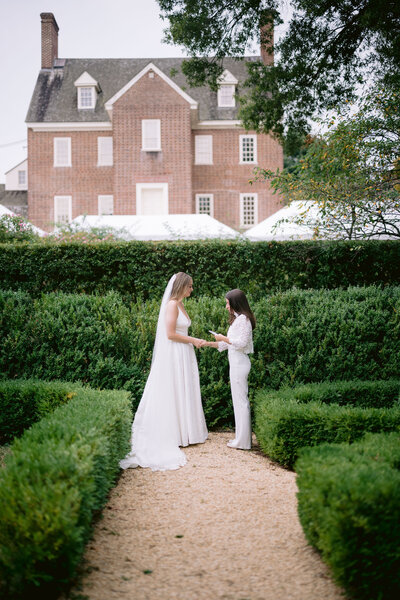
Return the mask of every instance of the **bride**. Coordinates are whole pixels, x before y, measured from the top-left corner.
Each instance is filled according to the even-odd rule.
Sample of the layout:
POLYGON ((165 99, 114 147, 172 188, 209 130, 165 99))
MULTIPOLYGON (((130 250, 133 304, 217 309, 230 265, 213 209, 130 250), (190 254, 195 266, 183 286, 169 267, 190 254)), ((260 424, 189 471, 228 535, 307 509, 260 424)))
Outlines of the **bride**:
POLYGON ((154 471, 173 470, 186 464, 186 456, 179 446, 205 442, 208 434, 201 401, 198 367, 193 345, 199 348, 205 345, 205 340, 188 336, 188 328, 192 323, 181 301, 192 293, 193 287, 192 277, 181 271, 171 277, 165 290, 160 308, 150 373, 132 425, 131 452, 120 463, 121 468, 148 467, 154 471))

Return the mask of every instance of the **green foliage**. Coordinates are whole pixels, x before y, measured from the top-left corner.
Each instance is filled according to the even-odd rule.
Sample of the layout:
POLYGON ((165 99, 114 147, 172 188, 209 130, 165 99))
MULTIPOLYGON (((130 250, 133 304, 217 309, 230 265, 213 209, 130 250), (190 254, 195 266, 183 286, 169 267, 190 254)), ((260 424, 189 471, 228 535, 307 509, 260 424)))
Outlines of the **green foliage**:
POLYGON ((129 448, 131 417, 130 399, 128 392, 81 389, 72 386, 76 396, 67 404, 60 407, 27 430, 12 446, 6 458, 6 467, 0 470, 0 579, 4 596, 8 598, 14 594, 26 598, 44 598, 56 593, 71 579, 80 560, 91 531, 91 523, 94 513, 102 508, 119 471, 119 461, 129 448))
MULTIPOLYGON (((34 299, 23 292, 0 291, 0 370, 9 378, 33 378, 79 381, 101 388, 124 388, 132 393, 134 410, 138 404, 149 372, 160 301, 129 302, 114 291, 103 296, 50 294, 34 299)), ((400 378, 400 288, 370 288, 339 290, 289 291, 276 294, 257 301, 248 296, 258 324, 254 332, 255 352, 249 379, 251 398, 257 389, 331 380, 400 378)), ((233 418, 230 397, 227 353, 220 354, 210 347, 197 351, 204 407, 209 426, 232 426, 233 418)), ((226 333, 228 325, 223 294, 218 298, 202 297, 185 301, 192 320, 191 334, 197 337, 209 339, 208 329, 226 333)))
POLYGON ((65 244, 0 245, 0 286, 4 289, 24 290, 35 296, 54 291, 78 293, 105 293, 110 290, 119 291, 122 295, 135 299, 160 298, 173 271, 185 271, 193 276, 195 295, 222 296, 230 289, 239 287, 257 301, 272 292, 297 287, 301 289, 358 286, 375 284, 396 285, 400 280, 400 245, 390 241, 318 242, 307 241, 287 242, 195 241, 191 242, 131 242, 88 244, 70 242, 65 244))
MULTIPOLYGON (((289 22, 284 34, 275 40, 275 66, 266 66, 260 62, 249 62, 249 76, 246 82, 239 115, 247 129, 270 132, 286 140, 288 149, 293 148, 310 128, 310 122, 327 109, 336 108, 356 95, 356 89, 364 79, 382 81, 391 86, 399 77, 400 52, 399 35, 400 11, 398 3, 393 1, 383 3, 379 0, 365 0, 359 3, 346 0, 328 0, 322 3, 300 0, 291 0, 289 22)), ((184 62, 182 69, 191 86, 209 84, 212 90, 217 87, 218 78, 223 70, 224 56, 243 57, 257 38, 268 47, 268 39, 260 40, 260 28, 271 23, 278 25, 287 18, 288 6, 276 0, 238 0, 228 3, 224 0, 158 0, 162 17, 169 21, 166 37, 167 42, 184 47, 192 58, 184 62)))
POLYGON ((2 215, 0 218, 0 243, 15 242, 37 242, 40 238, 34 231, 31 225, 22 217, 14 215, 2 215))
POLYGON ((294 218, 295 223, 307 226, 314 230, 315 237, 332 237, 359 239, 382 235, 400 239, 400 206, 398 161, 400 156, 400 134, 399 91, 375 89, 367 94, 356 113, 352 115, 348 110, 339 116, 338 123, 334 118, 330 121, 328 131, 321 136, 309 139, 305 153, 295 168, 278 172, 258 169, 257 178, 269 178, 275 191, 283 195, 288 202, 307 200, 300 215, 294 218))
POLYGON ((400 380, 395 381, 378 381, 368 382, 356 381, 325 383, 275 391, 261 391, 256 395, 255 406, 255 433, 262 449, 268 456, 286 467, 293 467, 298 455, 299 449, 306 446, 316 446, 325 442, 352 442, 361 437, 367 432, 400 431, 400 405, 399 400, 400 380))
POLYGON ((345 587, 350 596, 362 600, 390 600, 400 597, 400 433, 385 434, 369 434, 362 440, 353 444, 327 445, 304 449, 296 464, 298 492, 299 516, 308 541, 321 552, 323 559, 331 568, 335 579, 345 587))
POLYGON ((50 383, 36 380, 2 380, 0 384, 0 445, 10 443, 14 437, 20 436, 24 430, 51 412, 58 406, 67 402, 76 395, 75 384, 54 381, 50 383))

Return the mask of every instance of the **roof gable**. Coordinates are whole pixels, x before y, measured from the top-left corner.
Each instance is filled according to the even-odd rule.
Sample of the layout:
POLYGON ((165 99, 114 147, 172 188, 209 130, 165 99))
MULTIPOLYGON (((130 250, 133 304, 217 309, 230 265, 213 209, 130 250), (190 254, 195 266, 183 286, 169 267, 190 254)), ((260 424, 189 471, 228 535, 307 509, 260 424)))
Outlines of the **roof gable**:
POLYGON ((106 110, 110 113, 112 110, 114 103, 120 98, 148 72, 153 71, 171 87, 176 92, 189 103, 192 109, 197 109, 199 103, 180 88, 180 87, 153 63, 151 62, 144 68, 113 96, 105 103, 106 110))
POLYGON ((84 71, 80 76, 74 83, 75 87, 92 86, 98 87, 98 82, 86 71, 84 71))

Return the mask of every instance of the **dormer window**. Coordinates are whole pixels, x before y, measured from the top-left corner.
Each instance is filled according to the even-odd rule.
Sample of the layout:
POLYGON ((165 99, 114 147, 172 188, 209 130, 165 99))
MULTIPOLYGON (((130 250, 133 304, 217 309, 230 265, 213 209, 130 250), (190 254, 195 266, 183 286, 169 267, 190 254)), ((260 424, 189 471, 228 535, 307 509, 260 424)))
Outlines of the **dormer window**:
POLYGON ((95 108, 95 91, 94 87, 79 87, 78 90, 78 109, 91 109, 95 108))
POLYGON ((95 109, 97 97, 98 92, 100 92, 100 87, 97 81, 88 73, 84 72, 74 83, 77 89, 77 101, 78 109, 81 110, 95 109))
POLYGON ((236 78, 227 70, 225 70, 219 80, 218 99, 218 107, 224 108, 225 107, 235 107, 235 100, 236 86, 238 82, 236 78))

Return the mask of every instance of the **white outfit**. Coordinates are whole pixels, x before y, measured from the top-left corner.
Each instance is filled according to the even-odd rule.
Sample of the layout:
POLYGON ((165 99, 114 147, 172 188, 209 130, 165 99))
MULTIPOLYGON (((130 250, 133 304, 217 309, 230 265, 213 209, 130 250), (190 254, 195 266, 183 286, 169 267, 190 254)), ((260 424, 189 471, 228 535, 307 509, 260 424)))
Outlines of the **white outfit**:
MULTIPOLYGON (((174 470, 186 464, 186 456, 179 446, 186 446, 190 444, 203 443, 207 438, 208 434, 201 401, 199 374, 193 344, 169 340, 166 335, 165 314, 166 305, 170 295, 167 285, 161 308, 150 373, 132 425, 131 452, 120 463, 121 468, 148 467, 154 471, 174 470)), ((175 332, 187 336, 191 322, 178 306, 178 315, 175 332)))
POLYGON ((235 313, 236 318, 229 328, 227 334, 230 344, 223 342, 218 342, 218 351, 228 350, 228 354, 230 369, 230 381, 235 420, 235 439, 227 445, 235 448, 246 449, 251 449, 251 418, 250 405, 248 397, 248 376, 251 365, 248 354, 253 353, 252 327, 249 319, 244 315, 235 313))

